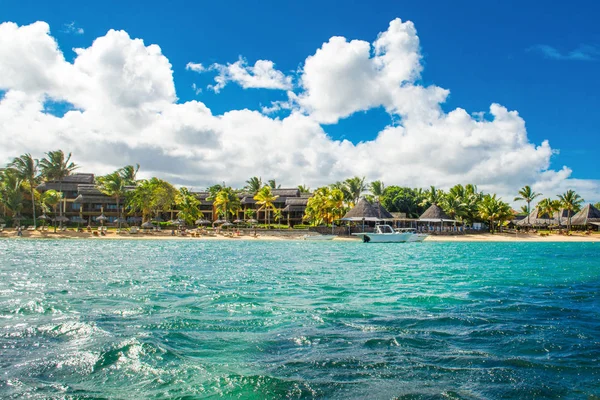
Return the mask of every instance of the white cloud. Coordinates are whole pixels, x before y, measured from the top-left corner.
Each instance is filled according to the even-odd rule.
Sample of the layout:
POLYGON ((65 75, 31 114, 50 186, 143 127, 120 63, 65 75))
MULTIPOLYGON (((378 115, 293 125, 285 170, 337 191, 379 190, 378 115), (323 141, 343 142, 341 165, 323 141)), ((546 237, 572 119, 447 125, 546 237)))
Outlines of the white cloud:
POLYGON ((245 89, 252 88, 274 89, 281 90, 288 90, 292 88, 292 78, 287 76, 282 72, 274 68, 274 62, 267 60, 257 60, 253 66, 248 66, 246 60, 240 57, 238 61, 224 65, 215 63, 209 68, 212 70, 217 70, 218 74, 215 78, 216 84, 208 87, 217 93, 226 86, 230 81, 238 84, 245 89))
POLYGON ((540 53, 546 58, 557 60, 587 61, 594 61, 600 59, 600 47, 589 45, 581 45, 575 49, 564 53, 552 46, 540 44, 531 47, 527 50, 540 53))
MULTIPOLYGON (((86 48, 77 50, 74 63, 67 62, 44 22, 19 27, 11 23, 0 24, 0 90, 7 91, 0 101, 0 165, 22 152, 30 152, 36 156, 57 148, 73 153, 82 170, 104 173, 126 164, 140 162, 146 176, 153 175, 198 188, 222 181, 239 187, 252 174, 275 179, 285 185, 307 184, 313 187, 356 175, 385 180, 386 184, 447 187, 456 183, 476 183, 481 189, 497 192, 510 201, 519 187, 528 184, 547 195, 555 195, 570 187, 577 189, 587 201, 600 201, 599 181, 569 179, 572 171, 566 167, 557 171, 549 168, 553 150, 548 142, 530 143, 524 121, 518 113, 492 103, 488 112, 471 114, 460 108, 445 113, 440 107, 450 91, 436 86, 423 87, 418 83, 422 69, 418 38, 412 23, 395 20, 373 43, 336 37, 329 40, 304 62, 299 91, 288 91, 288 101, 275 102, 271 108, 289 110, 289 116, 273 118, 256 111, 234 110, 215 116, 206 105, 197 101, 177 103, 171 65, 158 46, 145 44, 122 31, 110 31, 86 48), (400 123, 381 130, 376 139, 357 144, 331 139, 321 124, 333 123, 356 112, 384 106, 400 123), (49 100, 70 102, 75 108, 58 117, 44 112, 44 104, 49 100)), ((278 84, 290 90, 292 81, 274 69, 272 62, 258 62, 251 68, 241 61, 227 66, 219 85, 234 81, 245 87, 263 87, 278 84)))
POLYGON ((80 27, 77 27, 75 22, 73 20, 72 22, 64 24, 64 28, 63 32, 68 33, 77 34, 75 35, 80 35, 84 34, 84 29, 80 27))
POLYGON ((196 72, 201 73, 206 71, 206 69, 201 63, 197 63, 189 62, 190 63, 186 64, 186 70, 190 70, 196 72))

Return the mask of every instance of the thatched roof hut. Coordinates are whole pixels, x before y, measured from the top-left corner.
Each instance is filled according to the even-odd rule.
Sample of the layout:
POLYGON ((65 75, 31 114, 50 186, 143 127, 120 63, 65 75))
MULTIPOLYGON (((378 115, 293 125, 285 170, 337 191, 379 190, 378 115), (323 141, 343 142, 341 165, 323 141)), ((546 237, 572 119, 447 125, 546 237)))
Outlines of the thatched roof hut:
POLYGON ((591 204, 587 204, 585 207, 572 217, 571 222, 572 225, 578 225, 582 226, 589 225, 595 225, 600 226, 600 210, 599 210, 591 204))
POLYGON ((394 219, 394 216, 386 209, 385 209, 379 201, 375 201, 373 205, 379 213, 379 217, 382 219, 390 219, 390 220, 394 219))
POLYGON ((562 209, 558 211, 551 215, 546 212, 541 212, 537 206, 531 212, 529 216, 516 222, 517 226, 538 226, 561 225, 566 225, 569 217, 569 215, 574 216, 573 212, 566 209, 562 209))
POLYGON ((455 220, 453 219, 444 212, 443 209, 436 204, 432 204, 419 218, 419 221, 432 222, 454 222, 455 220))
POLYGON ((365 197, 361 197, 357 203, 354 208, 347 212, 341 220, 346 221, 381 221, 382 219, 380 210, 367 201, 365 197))

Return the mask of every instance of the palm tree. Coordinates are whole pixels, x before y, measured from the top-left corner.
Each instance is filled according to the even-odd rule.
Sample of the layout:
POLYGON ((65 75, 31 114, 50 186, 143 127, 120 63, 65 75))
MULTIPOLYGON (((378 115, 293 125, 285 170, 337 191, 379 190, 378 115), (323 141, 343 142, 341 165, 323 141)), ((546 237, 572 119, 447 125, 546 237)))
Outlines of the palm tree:
POLYGON ((244 189, 253 194, 253 195, 257 193, 261 188, 263 186, 262 179, 259 177, 254 176, 247 180, 244 189))
POLYGON ((133 165, 128 165, 124 167, 119 170, 121 176, 125 182, 125 184, 131 186, 136 184, 137 180, 137 174, 139 170, 140 166, 139 164, 136 164, 135 168, 133 165))
POLYGON ((200 202, 187 188, 183 187, 179 191, 176 198, 176 205, 178 210, 180 210, 178 213, 178 218, 182 219, 188 224, 193 224, 195 220, 199 219, 204 217, 203 213, 199 210, 200 202))
POLYGON ((553 200, 549 198, 545 198, 538 202, 537 206, 538 210, 538 219, 540 215, 547 215, 548 222, 548 226, 550 223, 550 219, 552 219, 554 213, 555 207, 553 200))
POLYGON ((22 185, 23 181, 18 177, 15 171, 8 169, 3 171, 2 176, 2 184, 0 187, 0 201, 6 209, 10 210, 13 216, 18 216, 23 208, 23 202, 24 198, 22 185))
MULTIPOLYGON (((60 203, 61 197, 60 193, 54 190, 50 190, 43 192, 40 196, 40 203, 43 211, 46 213, 52 210, 54 214, 54 217, 56 217, 56 206, 60 203)), ((54 233, 56 233, 56 224, 54 224, 54 233)))
POLYGON ((376 180, 376 181, 371 182, 369 186, 369 190, 373 196, 377 199, 377 201, 381 202, 381 199, 384 193, 385 187, 384 183, 380 180, 376 180))
MULTIPOLYGON (((57 150, 46 153, 47 157, 42 159, 39 164, 42 172, 42 176, 47 180, 59 181, 59 192, 62 198, 62 182, 65 177, 70 175, 75 170, 79 167, 76 164, 70 161, 71 157, 71 152, 66 157, 62 150, 57 150)), ((62 201, 59 206, 59 213, 61 217, 63 213, 62 201)), ((62 222, 60 224, 62 227, 62 222)))
POLYGON ((96 186, 99 191, 104 194, 110 197, 114 197, 116 200, 117 211, 118 217, 118 228, 121 229, 121 217, 122 219, 120 204, 120 199, 124 197, 126 193, 126 188, 127 183, 121 174, 122 170, 119 170, 107 175, 96 178, 96 186))
POLYGON ((492 235, 494 232, 495 223, 499 224, 506 220, 510 219, 512 216, 512 211, 509 205, 497 198, 495 194, 493 195, 485 195, 482 202, 479 205, 479 211, 480 217, 490 223, 490 228, 492 235))
POLYGON ((431 186, 430 189, 424 192, 424 196, 422 200, 420 206, 424 207, 432 205, 439 205, 443 200, 445 195, 442 189, 437 189, 433 186, 431 186))
POLYGON ((176 200, 177 191, 170 183, 154 177, 148 180, 141 180, 138 184, 132 191, 127 192, 126 197, 126 203, 128 208, 133 211, 138 211, 142 213, 142 218, 143 222, 147 221, 153 213, 158 214, 159 211, 165 211, 169 209, 176 200))
POLYGON ((21 180, 28 183, 30 190, 32 204, 33 222, 34 229, 37 228, 35 204, 35 188, 40 178, 38 169, 39 161, 27 153, 16 158, 14 158, 9 167, 13 169, 21 180))
POLYGON ((282 186, 277 184, 275 179, 271 179, 269 180, 268 181, 268 186, 272 189, 278 189, 282 186))
POLYGON ((309 187, 305 185, 298 185, 298 189, 300 192, 301 193, 310 193, 310 191, 311 191, 309 187))
POLYGON ((224 187, 216 194, 214 200, 213 204, 218 214, 223 216, 225 219, 229 215, 236 215, 241 208, 240 200, 234 190, 230 187, 224 187))
POLYGON ((568 210, 568 231, 572 230, 571 229, 572 213, 579 209, 584 200, 581 196, 574 191, 569 189, 563 194, 558 196, 562 206, 564 209, 568 210))
POLYGON ((441 205, 442 209, 454 220, 454 226, 456 226, 456 218, 458 217, 460 218, 464 216, 465 210, 465 205, 460 198, 454 195, 449 194, 442 200, 441 205))
POLYGON ((254 200, 261 206, 257 211, 264 210, 265 211, 268 226, 270 223, 270 215, 269 210, 275 208, 273 202, 280 196, 273 195, 272 191, 270 186, 265 186, 254 196, 254 200))
POLYGON ((345 199, 355 205, 361 197, 362 193, 367 190, 367 186, 365 182, 365 177, 361 178, 357 176, 350 178, 346 179, 343 183, 346 189, 345 195, 350 195, 345 199))
POLYGON ((526 201, 527 205, 527 214, 528 212, 527 219, 527 223, 529 224, 530 222, 529 215, 531 211, 530 205, 533 200, 538 197, 541 196, 541 193, 534 193, 530 186, 527 185, 520 189, 518 193, 520 195, 516 197, 515 196, 514 201, 526 201))

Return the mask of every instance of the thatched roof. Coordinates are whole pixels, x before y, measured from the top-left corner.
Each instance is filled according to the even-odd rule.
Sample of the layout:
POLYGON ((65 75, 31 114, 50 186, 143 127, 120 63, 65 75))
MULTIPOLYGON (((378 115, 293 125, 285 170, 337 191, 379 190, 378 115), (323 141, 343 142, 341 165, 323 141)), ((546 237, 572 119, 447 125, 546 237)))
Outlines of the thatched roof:
POLYGON ((446 222, 450 222, 455 221, 444 212, 442 208, 435 204, 432 204, 419 218, 420 221, 440 222, 442 221, 446 222))
POLYGON ((554 213, 552 216, 547 213, 542 213, 536 206, 531 212, 527 218, 527 216, 520 220, 516 221, 516 225, 521 226, 537 226, 560 225, 566 225, 569 217, 569 214, 573 215, 572 211, 567 210, 563 209, 554 213))
POLYGON ((358 221, 362 220, 369 221, 378 221, 382 219, 380 215, 380 210, 376 208, 365 199, 367 198, 360 198, 355 207, 346 213, 342 219, 343 220, 351 220, 358 221))
POLYGON ((300 193, 299 189, 295 188, 285 188, 283 189, 272 189, 272 193, 274 196, 287 197, 299 197, 300 193))
POLYGON ((587 204, 583 209, 572 217, 571 222, 572 225, 587 225, 593 223, 600 223, 600 210, 599 210, 591 204, 587 204))
POLYGON ((380 218, 383 219, 393 219, 394 217, 388 210, 383 207, 379 201, 376 201, 373 205, 379 213, 380 218))
POLYGON ((256 200, 252 199, 254 198, 250 196, 246 196, 248 197, 244 197, 241 201, 242 206, 243 205, 247 205, 256 204, 256 200))
POLYGON ((290 197, 286 198, 286 203, 284 204, 291 206, 306 206, 308 202, 308 198, 288 198, 290 197))
POLYGON ((306 206, 298 205, 288 205, 281 211, 284 212, 304 212, 306 208, 306 206))
POLYGON ((88 173, 75 173, 64 178, 60 181, 53 181, 43 182, 39 185, 38 185, 37 189, 41 191, 53 190, 57 190, 61 189, 61 181, 62 183, 62 191, 77 191, 80 184, 94 184, 94 174, 88 173))

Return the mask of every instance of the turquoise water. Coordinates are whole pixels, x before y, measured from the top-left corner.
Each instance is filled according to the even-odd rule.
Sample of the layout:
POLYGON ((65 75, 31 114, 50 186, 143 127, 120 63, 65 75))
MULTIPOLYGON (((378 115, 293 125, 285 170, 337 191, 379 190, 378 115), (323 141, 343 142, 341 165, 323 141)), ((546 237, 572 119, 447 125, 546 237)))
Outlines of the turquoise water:
POLYGON ((600 396, 600 243, 429 243, 368 245, 356 242, 123 241, 63 240, 0 240, 0 398, 345 398, 439 398, 462 399, 489 398, 584 398, 600 396))

